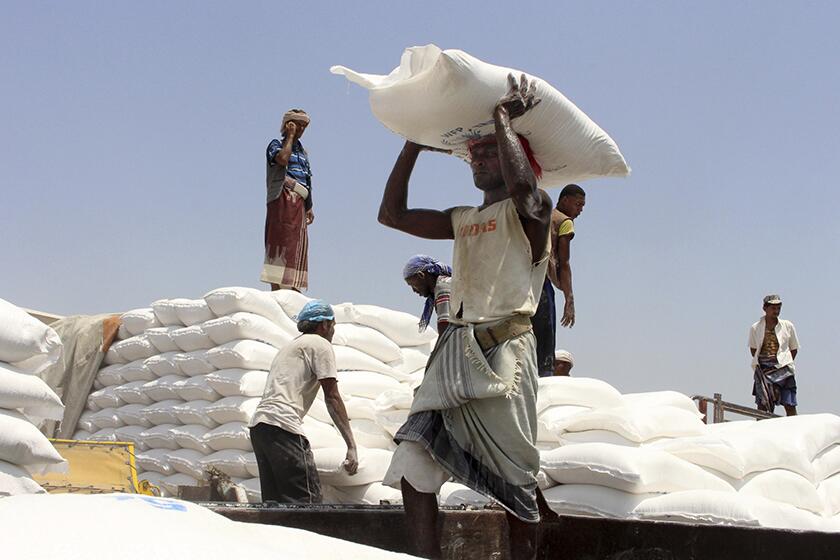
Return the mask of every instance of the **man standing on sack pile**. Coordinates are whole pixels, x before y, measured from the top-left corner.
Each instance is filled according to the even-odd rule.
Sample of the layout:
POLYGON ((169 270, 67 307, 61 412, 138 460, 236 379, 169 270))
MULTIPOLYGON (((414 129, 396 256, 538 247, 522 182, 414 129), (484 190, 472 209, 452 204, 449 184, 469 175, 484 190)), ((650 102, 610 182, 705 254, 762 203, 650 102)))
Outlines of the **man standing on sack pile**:
POLYGON ((570 244, 575 235, 574 221, 582 212, 585 205, 585 191, 576 184, 568 184, 561 192, 556 206, 552 211, 550 231, 551 249, 547 276, 543 284, 539 304, 532 321, 537 343, 537 358, 540 377, 549 377, 555 374, 556 367, 555 356, 556 334, 556 315, 554 286, 564 293, 564 311, 561 321, 561 326, 572 328, 575 322, 575 312, 570 261, 570 244))
POLYGON ((431 319, 432 311, 437 314, 437 331, 441 335, 449 323, 451 284, 452 268, 427 255, 414 255, 406 264, 403 271, 404 280, 417 295, 425 298, 425 303, 419 324, 419 332, 425 331, 431 319))
POLYGON ((750 327, 749 344, 754 372, 753 394, 757 405, 760 410, 772 413, 776 405, 781 404, 784 408, 787 416, 797 415, 797 390, 794 372, 794 361, 798 353, 799 343, 793 323, 779 318, 782 304, 780 297, 775 294, 764 297, 763 302, 764 316, 750 327))
POLYGON ((323 391, 326 406, 332 419, 345 441, 348 449, 343 465, 349 474, 355 474, 358 464, 356 446, 344 404, 338 389, 335 356, 331 342, 335 329, 335 318, 331 306, 320 300, 312 300, 303 307, 297 317, 297 328, 302 334, 280 350, 272 363, 264 392, 250 423, 251 440, 258 465, 263 502, 274 501, 285 503, 320 503, 322 499, 320 481, 309 442, 302 429, 302 420, 309 410, 320 387, 323 391))
POLYGON ((266 151, 267 210, 264 235, 265 241, 265 258, 260 280, 271 285, 272 290, 286 289, 305 290, 308 285, 308 235, 307 228, 314 220, 311 189, 311 171, 308 155, 300 140, 310 121, 309 116, 302 109, 292 109, 284 114, 281 127, 283 136, 282 140, 272 139, 266 151))
POLYGON ((454 239, 450 324, 440 337, 428 363, 423 381, 416 391, 409 418, 394 437, 399 444, 383 483, 402 490, 405 509, 418 553, 430 558, 441 557, 440 537, 437 531, 437 494, 442 484, 450 478, 494 499, 506 509, 510 530, 511 558, 535 558, 539 516, 551 514, 537 486, 539 454, 535 446, 537 427, 536 404, 538 379, 534 336, 530 319, 536 309, 548 264, 549 232, 552 204, 548 195, 536 187, 539 168, 526 141, 511 128, 511 121, 532 109, 538 102, 524 75, 519 86, 511 75, 509 90, 492 112, 496 133, 469 142, 470 162, 475 186, 484 193, 480 207, 458 207, 443 211, 407 208, 408 181, 419 153, 429 148, 407 141, 389 177, 379 212, 379 221, 386 226, 426 239, 454 239))

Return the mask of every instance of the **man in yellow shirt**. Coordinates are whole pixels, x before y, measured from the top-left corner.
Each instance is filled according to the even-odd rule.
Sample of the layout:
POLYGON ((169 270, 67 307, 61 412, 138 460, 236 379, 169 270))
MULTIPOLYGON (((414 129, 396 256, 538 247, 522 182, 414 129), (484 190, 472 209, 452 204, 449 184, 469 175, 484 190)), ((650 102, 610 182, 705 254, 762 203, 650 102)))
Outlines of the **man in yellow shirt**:
POLYGON ((585 205, 585 191, 577 185, 571 183, 562 190, 556 206, 552 211, 550 231, 551 244, 550 259, 547 276, 542 289, 539 305, 535 314, 531 319, 537 341, 537 357, 540 377, 548 377, 554 375, 555 369, 556 312, 554 286, 564 293, 564 310, 560 325, 572 328, 575 322, 574 298, 572 288, 572 277, 570 265, 570 244, 575 234, 573 221, 581 214, 585 205))

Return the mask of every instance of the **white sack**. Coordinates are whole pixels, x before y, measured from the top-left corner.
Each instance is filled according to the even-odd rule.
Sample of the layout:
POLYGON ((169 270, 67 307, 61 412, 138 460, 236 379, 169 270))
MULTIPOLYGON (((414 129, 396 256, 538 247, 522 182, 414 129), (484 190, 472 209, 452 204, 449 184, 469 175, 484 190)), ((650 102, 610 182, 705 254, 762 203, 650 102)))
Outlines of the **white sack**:
POLYGON ((633 517, 633 510, 646 499, 658 495, 649 493, 638 494, 630 493, 608 487, 586 484, 564 484, 547 489, 543 494, 550 508, 558 514, 572 514, 624 519, 633 517))
POLYGON ((255 453, 246 453, 244 456, 246 468, 249 476, 254 477, 259 477, 259 470, 257 461, 255 453))
POLYGON ((226 369, 207 374, 206 378, 208 385, 223 397, 236 396, 254 397, 263 395, 267 379, 268 372, 261 370, 226 369))
POLYGON ((102 362, 104 365, 108 365, 121 364, 128 363, 128 360, 119 355, 112 345, 106 352, 102 362))
POLYGON ((280 289, 282 290, 271 291, 270 295, 288 317, 294 321, 305 304, 313 299, 295 290, 287 289, 280 289))
POLYGON ((225 560, 267 558, 278 560, 319 560, 325 558, 363 560, 407 560, 414 557, 327 537, 316 533, 286 527, 234 522, 206 508, 186 501, 133 494, 114 494, 91 496, 64 494, 56 495, 15 496, 0 501, 0 523, 6 532, 17 537, 4 543, 4 557, 12 559, 43 560, 92 558, 91 545, 104 551, 112 551, 122 560, 177 559, 225 560), (138 529, 148 538, 128 538, 126 534, 138 529), (62 527, 61 532, 45 530, 45 527, 62 527), (95 539, 91 534, 95 526, 95 539))
POLYGON ((187 376, 194 376, 207 374, 217 369, 211 362, 209 353, 213 350, 194 350, 196 351, 177 353, 172 358, 177 366, 180 373, 187 376))
POLYGON ((433 329, 428 329, 422 333, 418 331, 419 318, 410 314, 373 305, 355 304, 342 304, 340 309, 342 321, 339 321, 339 311, 338 306, 333 306, 336 313, 336 322, 351 322, 370 327, 379 331, 399 346, 417 346, 434 340, 437 336, 433 329))
POLYGON ((644 501, 635 508, 634 515, 642 519, 676 521, 733 526, 758 526, 776 528, 806 530, 822 530, 825 524, 819 517, 789 505, 753 496, 746 496, 738 493, 718 492, 706 490, 694 490, 674 493, 650 498, 644 501))
POLYGON ((539 378, 538 382, 539 386, 537 404, 537 412, 539 413, 551 406, 558 405, 572 405, 593 408, 604 408, 620 406, 622 402, 622 396, 615 388, 603 381, 591 378, 554 376, 539 378))
POLYGON ((141 434, 148 428, 141 426, 122 426, 114 430, 115 437, 117 442, 129 442, 135 445, 135 453, 144 451, 149 448, 141 437, 141 434))
POLYGON ((230 450, 252 451, 250 439, 250 432, 247 423, 241 422, 229 422, 212 429, 207 432, 204 439, 206 444, 215 451, 230 450))
POLYGON ((367 485, 338 487, 333 489, 333 494, 339 499, 338 503, 349 504, 379 505, 384 502, 390 504, 402 504, 402 495, 400 491, 386 486, 379 482, 375 482, 367 485))
POLYGON ((398 409, 396 410, 382 411, 378 411, 376 420, 377 424, 387 431, 393 437, 399 429, 407 420, 410 410, 398 409))
POLYGON ((260 370, 269 370, 272 362, 277 353, 277 349, 267 344, 252 340, 241 340, 227 343, 207 351, 207 359, 217 370, 234 368, 260 370))
POLYGON ((177 399, 166 399, 147 406, 139 413, 145 422, 153 426, 157 426, 165 424, 176 425, 180 423, 177 417, 176 410, 177 406, 184 404, 184 401, 177 399))
POLYGON ((397 446, 394 442, 392 436, 375 422, 367 419, 351 419, 350 422, 356 444, 369 449, 381 449, 393 451, 397 446))
MULTIPOLYGON (((522 71, 486 63, 460 50, 442 50, 432 44, 405 49, 399 66, 388 75, 361 74, 342 66, 333 66, 330 70, 369 90, 371 109, 378 120, 397 134, 420 144, 453 151, 455 155, 466 159, 465 143, 470 139, 494 133, 492 114, 496 103, 508 91, 508 75, 512 73, 519 79, 522 71)), ((555 88, 543 80, 529 75, 528 80, 535 85, 536 96, 543 101, 532 110, 512 122, 516 132, 528 139, 535 156, 543 169, 541 187, 556 186, 601 176, 627 176, 630 171, 615 142, 599 126, 555 88)))
POLYGON ((204 470, 199 461, 205 457, 204 453, 191 449, 180 449, 169 454, 168 459, 170 464, 175 472, 185 474, 199 480, 204 479, 204 470))
POLYGON ((351 323, 336 324, 334 337, 332 341, 334 345, 350 347, 354 348, 384 363, 402 360, 402 355, 399 346, 378 330, 368 327, 351 323))
POLYGON ((0 409, 21 409, 26 415, 53 420, 59 420, 63 418, 64 407, 60 399, 47 383, 36 376, 27 374, 11 365, 0 362, 0 409))
POLYGON ((219 424, 224 424, 232 422, 236 422, 249 423, 260 401, 259 397, 245 397, 235 396, 233 397, 226 397, 219 400, 206 407, 206 413, 211 419, 219 424))
POLYGON ((161 353, 168 352, 180 352, 181 350, 175 343, 171 336, 173 332, 182 328, 184 328, 175 324, 174 326, 158 327, 152 328, 145 331, 146 336, 155 348, 161 353))
POLYGON ((126 312, 121 315, 121 324, 132 336, 141 334, 147 329, 158 327, 161 323, 158 320, 152 308, 138 308, 126 312))
MULTIPOLYGON (((142 384, 141 389, 144 395, 152 401, 159 402, 169 400, 178 399, 177 388, 177 383, 186 380, 186 377, 178 375, 168 375, 142 384)), ((122 394, 119 389, 117 394, 122 394)), ((132 402, 127 400, 126 402, 132 402)))
MULTIPOLYGON (((303 431, 310 443, 311 449, 322 448, 340 447, 346 445, 342 437, 336 428, 327 423, 319 421, 311 417, 307 416, 303 418, 303 431)), ((356 444, 361 444, 358 440, 356 444)))
POLYGON ((186 425, 199 424, 208 428, 215 428, 218 424, 209 417, 207 413, 207 407, 213 404, 207 401, 198 400, 196 401, 190 401, 174 407, 175 413, 180 423, 186 425))
POLYGON ((151 449, 170 449, 175 450, 179 448, 178 444, 175 442, 172 430, 176 426, 172 424, 164 424, 145 429, 139 436, 144 443, 151 449))
MULTIPOLYGON (((630 440, 615 432, 607 430, 596 430, 586 430, 578 432, 563 432, 558 434, 555 439, 560 445, 571 445, 585 443, 602 443, 620 446, 631 447, 638 447, 642 445, 638 442, 630 440)), ((654 439, 649 441, 658 441, 659 437, 654 439)))
POLYGON ((104 442, 114 442, 118 441, 116 434, 115 428, 103 428, 91 434, 89 438, 91 441, 104 442))
POLYGON ((179 317, 175 305, 175 300, 165 299, 161 299, 152 303, 152 309, 160 324, 164 326, 184 326, 179 317))
MULTIPOLYGON (((115 409, 118 416, 124 425, 130 425, 146 427, 151 427, 152 425, 145 417, 143 412, 148 405, 140 404, 128 404, 115 409)), ((81 425, 81 420, 78 425, 85 429, 89 429, 81 425)), ((89 412, 86 412, 82 414, 83 418, 89 412)))
POLYGON ((400 349, 401 357, 398 364, 394 364, 394 368, 400 372, 407 375, 419 370, 425 370, 430 354, 430 349, 428 343, 423 345, 415 347, 405 347, 400 349))
POLYGON ((546 408, 538 414, 538 430, 537 441, 552 442, 557 442, 557 436, 551 431, 549 427, 560 421, 580 413, 590 410, 588 407, 577 406, 573 405, 555 405, 546 408))
POLYGON ((827 448, 818 455, 813 462, 814 472, 816 481, 820 481, 830 477, 840 472, 840 444, 836 444, 827 448))
POLYGON ((216 452, 209 455, 199 460, 199 464, 205 471, 210 468, 214 467, 231 477, 250 477, 246 464, 246 452, 238 450, 229 449, 216 452))
POLYGON ((262 503, 262 497, 259 477, 255 477, 244 480, 238 484, 245 492, 249 503, 262 503))
POLYGON ((758 473, 754 473, 746 478, 744 483, 738 491, 741 495, 756 496, 779 502, 786 503, 801 509, 807 510, 817 514, 823 514, 823 502, 813 484, 801 475, 782 469, 774 469, 758 473))
POLYGON ((276 324, 281 325, 290 321, 280 306, 272 297, 270 293, 251 288, 231 287, 215 289, 205 294, 204 298, 212 312, 218 317, 229 315, 239 312, 249 312, 265 317, 276 324))
POLYGON ((333 346, 335 352, 337 371, 369 371, 383 374, 401 381, 407 379, 406 375, 401 373, 390 366, 367 354, 354 348, 347 346, 333 346))
POLYGON ((140 359, 125 364, 119 365, 119 374, 123 379, 125 383, 136 381, 150 381, 155 379, 159 376, 151 370, 146 362, 147 359, 140 359))
POLYGON ((250 312, 237 312, 232 315, 221 317, 208 321, 201 325, 204 331, 216 345, 220 345, 237 340, 256 340, 270 345, 278 349, 284 346, 300 333, 293 333, 285 330, 265 317, 250 312))
POLYGON ((128 339, 119 341, 111 345, 110 349, 117 353, 126 363, 136 360, 142 360, 157 354, 158 350, 151 343, 148 337, 144 334, 139 334, 128 339))
POLYGON ((104 387, 121 385, 127 382, 121 375, 121 369, 124 364, 112 364, 114 365, 109 365, 99 370, 95 379, 98 382, 104 387))
POLYGON ((829 516, 834 516, 840 514, 840 474, 829 477, 822 481, 818 487, 818 494, 823 502, 824 506, 824 515, 829 516))
POLYGON ((714 435, 709 434, 701 436, 667 439, 645 444, 648 448, 661 450, 694 464, 713 469, 735 479, 740 479, 746 474, 745 469, 746 463, 739 450, 728 441, 714 435))
POLYGON ((208 350, 216 345, 203 329, 202 325, 192 325, 175 329, 169 333, 172 341, 179 349, 185 352, 189 352, 197 350, 208 350))
POLYGON ((348 417, 350 420, 361 419, 376 421, 376 413, 377 411, 374 406, 375 400, 373 399, 362 397, 343 397, 343 399, 348 417))
MULTIPOLYGON (((318 421, 332 425, 333 421, 323 399, 323 393, 319 392, 313 401, 311 406, 307 413, 306 417, 310 417, 318 421)), ((342 395, 342 398, 346 398, 349 395, 342 395)))
POLYGON ((4 461, 0 461, 0 497, 12 496, 26 494, 38 494, 45 493, 44 489, 30 477, 29 473, 17 466, 4 461))
POLYGON ((624 447, 600 443, 582 443, 540 453, 541 468, 554 480, 563 484, 594 484, 632 493, 671 492, 685 490, 704 489, 734 492, 733 488, 725 482, 698 467, 664 452, 643 448, 624 447))
POLYGON ((649 408, 664 406, 670 406, 683 409, 699 417, 702 416, 693 400, 684 394, 674 391, 656 391, 652 392, 629 393, 621 395, 625 405, 630 407, 649 408))
POLYGON ((118 414, 116 409, 112 408, 105 408, 93 414, 90 418, 91 423, 98 429, 111 428, 118 428, 124 425, 124 422, 118 414))
POLYGON ((72 439, 82 441, 89 441, 92 434, 86 430, 77 430, 73 435, 72 439))
POLYGON ((210 309, 208 305, 204 299, 190 299, 179 298, 170 301, 180 322, 187 326, 197 325, 204 322, 215 318, 215 314, 210 309))
POLYGON ((657 406, 649 408, 640 408, 625 406, 611 408, 599 409, 575 415, 555 422, 548 428, 559 436, 566 432, 579 432, 587 430, 605 430, 614 432, 629 440, 641 443, 660 437, 698 436, 705 433, 705 426, 697 415, 680 408, 669 406, 657 406))
POLYGON ((155 472, 167 476, 174 474, 174 470, 169 462, 169 456, 172 451, 171 449, 150 449, 136 454, 135 459, 138 470, 155 472))
POLYGON ((400 384, 398 381, 384 374, 366 371, 346 371, 338 373, 338 385, 342 396, 348 395, 357 396, 375 399, 384 392, 389 390, 398 388, 400 384))
POLYGON ((172 352, 166 352, 149 358, 144 362, 146 365, 153 373, 159 377, 163 377, 169 375, 178 375, 182 374, 174 357, 181 353, 173 350, 172 352))
POLYGON ((96 412, 91 410, 84 410, 81 414, 79 419, 77 423, 77 427, 84 431, 91 432, 96 431, 96 427, 91 420, 91 419, 96 412))
POLYGON ((209 374, 205 374, 185 379, 175 383, 175 390, 179 398, 186 401, 195 400, 200 400, 215 401, 221 397, 209 384, 207 378, 209 374))
POLYGON ((377 412, 382 412, 392 410, 410 410, 413 399, 413 394, 410 388, 404 384, 399 387, 387 390, 379 395, 374 401, 374 407, 377 412))
POLYGON ((350 475, 342 466, 346 456, 347 447, 337 447, 333 448, 326 448, 312 449, 317 469, 322 483, 338 487, 363 485, 375 482, 381 482, 390 464, 392 452, 379 449, 367 449, 363 447, 358 447, 357 452, 359 464, 356 474, 350 475))
POLYGON ((22 309, 5 300, 0 299, 0 362, 8 362, 24 370, 28 373, 39 373, 59 360, 62 349, 62 344, 60 339, 53 329, 30 315, 22 309))
MULTIPOLYGON (((100 410, 104 408, 117 408, 127 403, 117 394, 117 390, 126 386, 107 387, 93 392, 88 396, 88 408, 94 411, 100 410)), ((150 404, 150 400, 144 404, 150 404)), ((141 384, 143 382, 136 382, 141 384)))
POLYGON ((192 450, 198 452, 203 456, 214 452, 205 442, 205 437, 210 428, 199 424, 189 424, 191 425, 176 426, 172 428, 172 432, 173 438, 180 448, 192 450))

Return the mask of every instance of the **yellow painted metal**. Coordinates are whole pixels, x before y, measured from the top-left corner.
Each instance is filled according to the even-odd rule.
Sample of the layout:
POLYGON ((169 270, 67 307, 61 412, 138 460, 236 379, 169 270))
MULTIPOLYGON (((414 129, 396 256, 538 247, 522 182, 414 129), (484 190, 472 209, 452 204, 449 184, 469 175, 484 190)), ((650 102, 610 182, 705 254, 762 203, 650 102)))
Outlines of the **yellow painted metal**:
POLYGON ((141 488, 138 482, 134 456, 134 445, 129 442, 107 442, 52 439, 51 441, 60 455, 68 461, 69 468, 67 473, 50 473, 32 477, 50 493, 84 493, 88 494, 121 492, 126 493, 153 493, 151 488, 141 488))

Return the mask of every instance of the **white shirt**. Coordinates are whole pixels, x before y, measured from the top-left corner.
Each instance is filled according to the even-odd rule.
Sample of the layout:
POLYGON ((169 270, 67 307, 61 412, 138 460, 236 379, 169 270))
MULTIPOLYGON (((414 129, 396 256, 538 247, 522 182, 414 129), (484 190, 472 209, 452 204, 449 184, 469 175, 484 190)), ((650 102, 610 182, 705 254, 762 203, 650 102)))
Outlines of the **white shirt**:
POLYGON ((450 322, 461 324, 495 321, 519 314, 531 317, 536 312, 546 275, 548 263, 549 238, 534 264, 531 249, 531 245, 512 199, 508 198, 481 209, 474 207, 456 207, 451 214, 454 235, 453 268, 450 314, 450 322))
POLYGON ((258 405, 249 425, 254 426, 261 422, 275 426, 296 434, 305 435, 302 428, 302 420, 309 410, 319 390, 321 379, 337 377, 335 355, 331 343, 317 334, 302 334, 278 352, 271 366, 262 398, 258 405))
MULTIPOLYGON (((794 370, 793 357, 791 351, 799 349, 799 343, 793 323, 787 320, 779 319, 774 331, 779 344, 777 355, 777 360, 780 367, 789 365, 791 370, 794 370)), ((752 368, 757 367, 759 354, 762 346, 766 327, 766 322, 765 317, 763 317, 751 326, 749 336, 749 346, 751 350, 755 350, 752 361, 752 368)))

